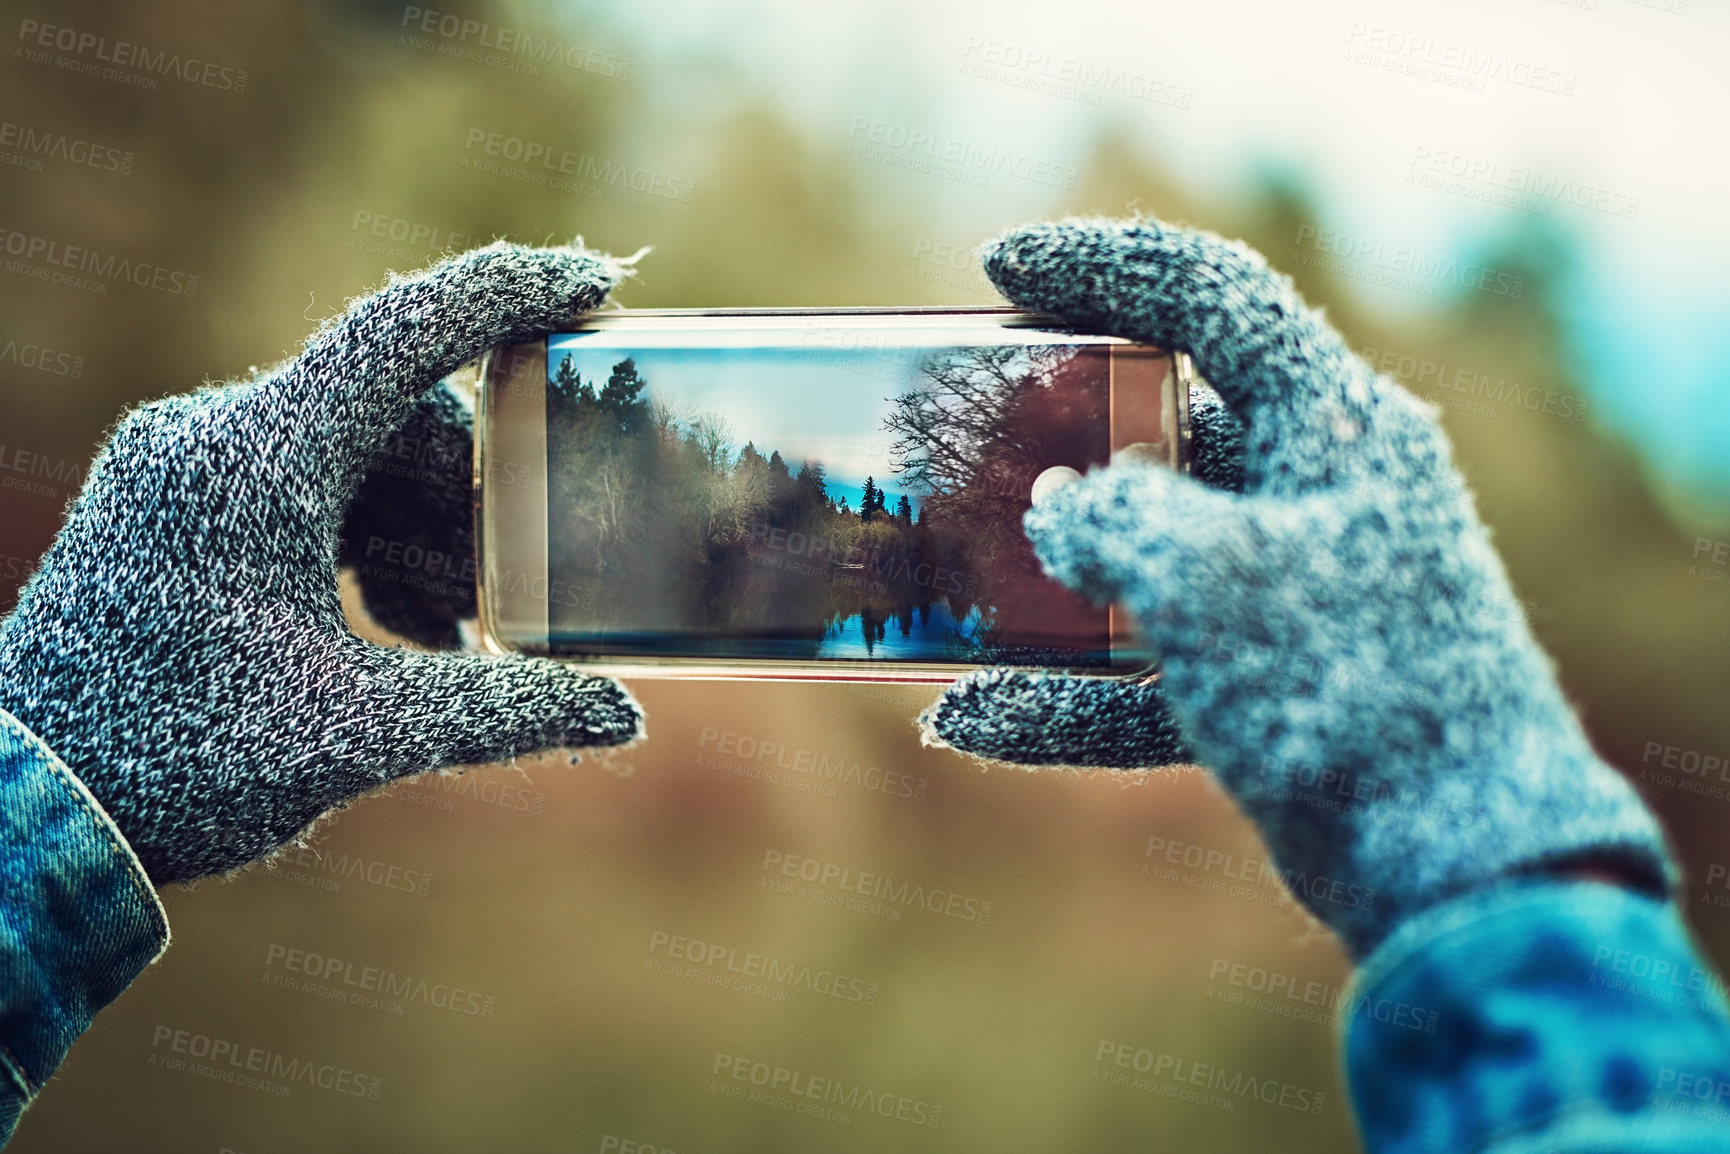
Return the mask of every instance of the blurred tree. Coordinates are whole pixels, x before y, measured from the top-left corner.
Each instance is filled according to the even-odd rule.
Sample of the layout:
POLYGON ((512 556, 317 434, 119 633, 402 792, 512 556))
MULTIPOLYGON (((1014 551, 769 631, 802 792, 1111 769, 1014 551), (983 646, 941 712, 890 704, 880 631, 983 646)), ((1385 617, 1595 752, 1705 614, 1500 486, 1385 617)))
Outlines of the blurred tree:
POLYGON ((574 367, 572 359, 568 354, 562 358, 553 382, 555 388, 566 395, 574 397, 587 391, 574 367))

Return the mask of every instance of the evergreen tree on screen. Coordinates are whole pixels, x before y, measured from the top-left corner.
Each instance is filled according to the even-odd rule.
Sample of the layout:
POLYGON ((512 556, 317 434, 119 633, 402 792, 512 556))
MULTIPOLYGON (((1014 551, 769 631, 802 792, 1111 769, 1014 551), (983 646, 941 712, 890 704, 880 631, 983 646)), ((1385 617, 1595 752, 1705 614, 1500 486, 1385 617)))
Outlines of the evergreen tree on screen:
POLYGON ((570 355, 566 354, 561 360, 553 383, 560 392, 568 396, 575 397, 586 391, 578 373, 575 369, 570 355))
POLYGON ((874 477, 868 475, 864 487, 860 510, 860 516, 863 521, 869 522, 876 511, 879 507, 880 493, 874 482, 874 477))
POLYGON ((616 422, 621 430, 628 433, 636 431, 648 409, 647 403, 639 397, 647 382, 640 374, 633 358, 627 358, 613 367, 611 374, 596 398, 598 405, 606 415, 616 422))
POLYGON ((822 464, 817 461, 808 459, 803 462, 795 480, 797 487, 801 509, 814 511, 827 505, 826 472, 822 464))
POLYGON ((903 528, 911 528, 913 521, 910 499, 904 494, 899 498, 894 515, 903 528))

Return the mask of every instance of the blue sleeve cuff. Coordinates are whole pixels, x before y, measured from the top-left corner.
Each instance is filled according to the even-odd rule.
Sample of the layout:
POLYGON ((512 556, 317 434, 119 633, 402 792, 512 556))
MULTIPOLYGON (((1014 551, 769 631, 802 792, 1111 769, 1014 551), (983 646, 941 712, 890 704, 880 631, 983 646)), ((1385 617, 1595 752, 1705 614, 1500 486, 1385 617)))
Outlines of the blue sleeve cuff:
POLYGON ((9 1137, 21 1112, 57 1068, 73 1041, 88 1027, 95 1013, 114 999, 168 945, 169 931, 163 908, 143 868, 109 816, 82 783, 46 745, 12 715, 0 709, 0 1143, 9 1137))
POLYGON ((1379 1154, 1556 1154, 1730 1151, 1730 1023, 1722 980, 1697 957, 1675 905, 1611 885, 1537 880, 1499 886, 1432 908, 1404 925, 1365 961, 1354 980, 1342 1020, 1347 1078, 1367 1150, 1379 1154))

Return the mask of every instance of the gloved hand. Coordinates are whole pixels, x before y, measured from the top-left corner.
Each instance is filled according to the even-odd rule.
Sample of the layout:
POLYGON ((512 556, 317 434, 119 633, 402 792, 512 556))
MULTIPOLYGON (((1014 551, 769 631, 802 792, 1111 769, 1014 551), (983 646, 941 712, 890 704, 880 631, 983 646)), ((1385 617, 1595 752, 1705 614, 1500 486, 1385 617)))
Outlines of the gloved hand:
POLYGON ((1243 424, 1242 496, 1148 465, 1113 465, 1059 491, 1026 514, 1025 527, 1048 574, 1072 588, 1126 606, 1162 657, 1162 677, 1147 686, 991 669, 958 681, 923 717, 927 741, 1014 763, 1133 767, 1170 764, 1193 752, 1256 822, 1292 890, 1361 959, 1404 919, 1448 898, 1513 876, 1574 868, 1600 870, 1660 894, 1674 877, 1657 824, 1624 779, 1596 757, 1523 618, 1432 411, 1366 365, 1255 251, 1209 234, 1139 221, 1070 221, 1016 229, 987 249, 986 272, 1016 305, 1061 317, 1079 328, 1186 351, 1243 424))
MULTIPOLYGON (((640 710, 620 685, 547 660, 385 649, 359 640, 346 629, 335 582, 343 518, 375 453, 411 418, 447 430, 466 421, 428 389, 487 347, 530 339, 597 305, 617 279, 617 265, 580 249, 529 249, 500 243, 393 282, 314 334, 299 357, 256 379, 146 404, 125 417, 97 459, 66 524, 0 631, 0 704, 36 733, 75 771, 110 814, 157 885, 227 871, 270 853, 325 813, 399 776, 446 766, 489 762, 548 747, 607 746, 629 741, 640 731, 640 710)), ((433 643, 451 641, 451 621, 436 604, 398 597, 403 613, 384 622, 433 643)), ((370 517, 413 523, 416 509, 380 510, 376 491, 370 517)))

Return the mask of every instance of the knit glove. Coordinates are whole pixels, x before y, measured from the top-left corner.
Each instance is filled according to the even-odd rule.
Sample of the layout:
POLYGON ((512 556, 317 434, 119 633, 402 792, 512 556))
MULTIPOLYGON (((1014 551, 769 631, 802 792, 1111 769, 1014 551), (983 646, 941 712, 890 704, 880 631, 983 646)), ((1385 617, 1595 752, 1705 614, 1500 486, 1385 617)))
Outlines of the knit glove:
MULTIPOLYGON (((542 748, 617 745, 638 735, 641 711, 620 685, 549 660, 385 649, 356 639, 346 628, 336 586, 339 533, 368 466, 407 421, 463 420, 423 394, 458 366, 491 346, 531 340, 597 304, 616 280, 617 266, 581 249, 529 249, 500 243, 393 281, 314 334, 299 357, 249 381, 149 403, 126 416, 98 457, 61 533, 0 630, 0 705, 34 731, 74 770, 108 811, 157 885, 232 870, 295 838, 320 816, 397 777, 445 766, 491 762, 542 748)), ((385 622, 432 641, 451 639, 439 607, 414 597, 393 599, 401 615, 385 622)))
MULTIPOLYGON (((1255 822, 1292 891, 1361 958, 1407 917, 1447 899, 1516 876, 1577 867, 1603 870, 1659 895, 1674 879, 1658 825, 1624 779, 1596 757, 1528 628, 1432 410, 1371 369, 1257 252, 1210 234, 1137 220, 1060 222, 1013 230, 986 250, 986 271, 1011 302, 1094 331, 1187 351, 1242 425, 1241 495, 1165 470, 1128 462, 1096 471, 1031 508, 1023 522, 1048 575, 1098 601, 1124 605, 1162 658, 1161 677, 1150 685, 989 669, 959 681, 921 718, 929 742, 1012 763, 1146 768, 1192 759, 1207 767, 1255 822)), ((1232 483, 1216 452, 1211 480, 1232 483)))

